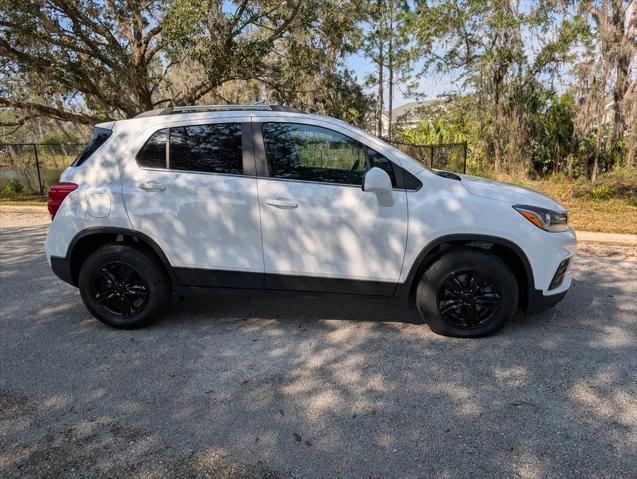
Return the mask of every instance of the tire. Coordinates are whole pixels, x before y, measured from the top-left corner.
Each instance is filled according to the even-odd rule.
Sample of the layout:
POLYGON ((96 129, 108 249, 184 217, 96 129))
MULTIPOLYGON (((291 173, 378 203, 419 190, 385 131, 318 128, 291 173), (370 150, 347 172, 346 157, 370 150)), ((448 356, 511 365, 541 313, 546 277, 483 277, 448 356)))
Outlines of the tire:
POLYGON ((434 332, 447 336, 469 338, 488 336, 500 330, 515 313, 518 302, 518 286, 514 275, 505 262, 494 255, 481 251, 469 249, 459 249, 447 253, 432 264, 421 277, 416 293, 416 302, 419 313, 434 332))
POLYGON ((79 287, 82 300, 89 311, 101 322, 111 327, 123 329, 132 329, 146 326, 156 319, 165 308, 170 298, 171 288, 162 265, 146 252, 129 246, 112 244, 105 246, 91 254, 82 265, 79 276, 79 287))

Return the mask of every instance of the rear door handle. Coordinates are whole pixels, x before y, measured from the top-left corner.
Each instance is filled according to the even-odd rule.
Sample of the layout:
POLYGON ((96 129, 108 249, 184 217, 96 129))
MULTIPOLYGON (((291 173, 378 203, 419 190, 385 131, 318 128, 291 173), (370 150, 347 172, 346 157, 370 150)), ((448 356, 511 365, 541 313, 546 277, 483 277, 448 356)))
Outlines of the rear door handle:
POLYGON ((267 204, 276 208, 283 209, 295 209, 298 207, 298 203, 296 203, 288 199, 282 198, 275 199, 271 199, 266 201, 267 204))
POLYGON ((149 182, 142 183, 138 185, 140 189, 142 189, 146 191, 151 191, 156 192, 163 191, 166 189, 165 185, 152 181, 147 181, 149 182))

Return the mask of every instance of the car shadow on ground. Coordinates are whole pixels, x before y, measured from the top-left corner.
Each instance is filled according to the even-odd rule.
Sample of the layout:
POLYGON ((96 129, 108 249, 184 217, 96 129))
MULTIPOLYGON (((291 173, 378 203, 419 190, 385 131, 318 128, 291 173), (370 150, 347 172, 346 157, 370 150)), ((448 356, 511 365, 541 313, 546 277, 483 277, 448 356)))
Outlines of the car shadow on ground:
POLYGON ((0 232, 0 341, 3 359, 0 365, 0 475, 8 477, 107 477, 127 475, 139 477, 203 476, 218 477, 323 477, 630 476, 637 468, 637 317, 635 263, 622 257, 583 255, 575 260, 573 289, 555 309, 531 318, 518 317, 498 335, 476 341, 439 337, 418 323, 416 310, 379 301, 255 296, 193 296, 182 302, 174 298, 162 319, 149 328, 135 331, 114 331, 91 318, 82 305, 76 289, 55 279, 42 255, 43 227, 5 228, 0 232))

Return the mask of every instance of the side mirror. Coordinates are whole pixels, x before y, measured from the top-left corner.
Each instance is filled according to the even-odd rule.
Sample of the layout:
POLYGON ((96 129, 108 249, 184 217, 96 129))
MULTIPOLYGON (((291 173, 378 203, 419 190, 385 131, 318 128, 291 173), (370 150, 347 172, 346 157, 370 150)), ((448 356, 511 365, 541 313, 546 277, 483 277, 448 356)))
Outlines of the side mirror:
POLYGON ((393 189, 390 177, 386 171, 378 167, 373 167, 365 173, 364 178, 363 176, 362 190, 366 192, 381 193, 390 193, 393 189))

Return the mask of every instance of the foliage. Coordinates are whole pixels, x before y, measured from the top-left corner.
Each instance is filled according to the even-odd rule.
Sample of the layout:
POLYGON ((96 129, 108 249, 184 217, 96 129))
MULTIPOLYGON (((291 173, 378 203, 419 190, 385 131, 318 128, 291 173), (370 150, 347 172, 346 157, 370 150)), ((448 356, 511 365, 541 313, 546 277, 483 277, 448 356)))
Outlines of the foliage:
POLYGON ((467 141, 469 145, 468 168, 473 173, 488 175, 511 173, 538 179, 563 174, 568 178, 595 178, 617 169, 634 165, 637 158, 637 8, 627 0, 531 0, 525 3, 502 0, 249 0, 105 0, 0 0, 0 134, 5 142, 74 142, 87 136, 89 126, 99 121, 129 117, 150 108, 201 103, 283 103, 339 118, 381 133, 383 111, 391 110, 397 88, 406 96, 413 94, 420 74, 439 74, 451 80, 442 106, 422 110, 422 123, 412 131, 396 128, 382 132, 399 140, 426 144, 467 141), (347 67, 346 58, 356 52, 369 60, 376 71, 362 82, 347 67))
MULTIPOLYGON (((339 83, 341 101, 353 85, 338 72, 338 61, 350 48, 357 29, 358 3, 335 0, 291 0, 278 2, 207 0, 187 0, 139 2, 135 0, 82 0, 78 2, 64 2, 56 0, 0 0, 0 106, 11 107, 21 114, 4 125, 19 126, 36 116, 89 124, 114 118, 131 117, 142 111, 162 106, 193 104, 210 95, 217 98, 226 83, 257 82, 259 99, 315 104, 303 94, 318 93, 339 83)), ((343 102, 361 107, 361 100, 366 100, 356 85, 352 92, 353 100, 343 102)))
POLYGON ((392 114, 394 97, 396 88, 401 88, 405 96, 418 96, 415 92, 418 84, 414 75, 414 64, 417 58, 418 51, 413 42, 413 31, 409 28, 411 13, 409 2, 405 0, 371 0, 363 3, 364 23, 364 33, 361 45, 363 54, 375 65, 375 72, 367 76, 365 85, 377 88, 376 105, 374 116, 374 127, 377 135, 392 137, 393 132, 392 128, 393 120, 392 114), (387 111, 389 127, 387 132, 383 131, 383 115, 385 111, 385 85, 387 85, 387 111))
POLYGON ((2 191, 3 194, 20 194, 24 192, 24 187, 18 179, 12 179, 3 186, 2 191))
POLYGON ((45 145, 56 145, 65 143, 76 144, 82 143, 75 135, 70 134, 66 132, 49 132, 43 136, 39 143, 45 145))
POLYGON ((561 171, 566 167, 566 158, 573 153, 575 148, 574 135, 575 100, 572 95, 565 94, 559 97, 553 94, 544 98, 539 111, 527 120, 531 124, 534 133, 531 143, 531 166, 534 173, 540 175, 544 175, 561 171))
POLYGON ((529 5, 499 0, 480 1, 474 0, 425 0, 417 2, 417 14, 413 22, 419 41, 429 47, 426 68, 455 75, 462 88, 475 96, 475 106, 488 123, 481 137, 487 142, 481 149, 492 154, 495 171, 513 170, 520 172, 528 168, 532 153, 529 139, 534 133, 533 120, 545 96, 552 92, 546 85, 560 73, 560 66, 571 57, 571 49, 582 33, 581 23, 577 19, 560 14, 560 1, 533 2, 529 5), (529 44, 538 46, 530 49, 529 44))
POLYGON ((445 143, 459 143, 466 140, 463 134, 454 128, 449 122, 442 118, 431 118, 421 121, 417 128, 399 130, 400 139, 409 143, 431 145, 445 143))
POLYGON ((637 154, 637 83, 637 78, 634 73, 637 60, 637 5, 634 1, 622 0, 584 0, 578 3, 578 10, 582 16, 589 20, 586 25, 588 29, 584 52, 576 66, 574 87, 581 99, 576 121, 577 135, 583 138, 594 136, 595 140, 591 162, 585 163, 585 172, 588 177, 590 163, 592 163, 591 179, 595 181, 597 175, 605 170, 601 160, 610 158, 613 164, 618 164, 618 160, 625 157, 627 166, 634 165, 637 154))
POLYGON ((591 188, 589 193, 591 199, 596 200, 603 200, 608 198, 609 194, 609 187, 605 184, 600 184, 602 185, 597 185, 591 188))

